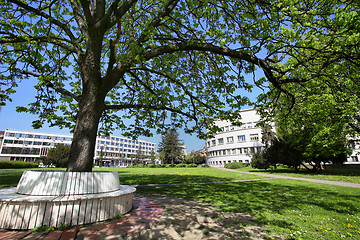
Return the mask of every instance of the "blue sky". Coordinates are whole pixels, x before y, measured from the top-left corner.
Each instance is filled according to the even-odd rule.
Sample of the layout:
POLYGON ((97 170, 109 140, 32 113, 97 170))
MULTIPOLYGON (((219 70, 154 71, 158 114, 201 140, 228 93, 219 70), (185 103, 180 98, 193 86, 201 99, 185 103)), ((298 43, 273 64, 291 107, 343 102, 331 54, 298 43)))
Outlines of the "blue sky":
MULTIPOLYGON (((34 100, 36 95, 36 91, 33 86, 36 81, 28 79, 22 81, 16 89, 16 93, 12 95, 13 102, 7 102, 7 105, 2 107, 0 111, 0 131, 4 130, 7 128, 13 129, 28 130, 33 130, 32 126, 32 122, 38 118, 34 115, 29 113, 20 113, 16 112, 16 106, 25 106, 34 100)), ((186 134, 179 128, 180 138, 185 140, 185 143, 187 152, 191 152, 193 150, 199 150, 205 146, 205 141, 199 139, 194 135, 186 134)), ((38 131, 53 133, 60 133, 69 134, 69 129, 62 129, 55 127, 50 128, 48 125, 44 125, 42 129, 35 130, 38 131)), ((143 137, 139 137, 139 139, 154 142, 157 144, 161 141, 161 136, 156 134, 150 138, 143 137)), ((252 100, 255 100, 256 96, 261 92, 255 88, 252 93, 243 92, 252 100)), ((112 134, 116 136, 121 136, 120 131, 116 131, 112 134)))

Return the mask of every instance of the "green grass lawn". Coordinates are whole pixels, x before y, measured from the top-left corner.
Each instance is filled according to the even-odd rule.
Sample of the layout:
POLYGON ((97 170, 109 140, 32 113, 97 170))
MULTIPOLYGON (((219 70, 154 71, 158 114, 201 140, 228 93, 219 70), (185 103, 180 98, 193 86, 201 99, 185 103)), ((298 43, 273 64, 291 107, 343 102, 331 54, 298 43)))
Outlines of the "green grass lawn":
POLYGON ((202 168, 197 168, 119 168, 97 168, 94 170, 105 171, 118 171, 119 173, 120 184, 132 185, 135 184, 144 184, 159 183, 163 184, 172 183, 183 183, 206 182, 226 181, 235 180, 259 179, 266 178, 266 177, 259 176, 240 173, 236 173, 227 171, 220 170, 216 168, 202 168))
MULTIPOLYGON (((221 183, 202 185, 181 185, 150 187, 138 187, 138 192, 151 193, 162 193, 196 199, 210 203, 225 212, 240 212, 256 216, 256 222, 262 226, 268 228, 271 232, 284 235, 290 239, 360 239, 360 189, 319 184, 293 180, 279 179, 264 179, 260 181, 229 183, 221 183)), ((256 176, 225 171, 213 168, 97 168, 96 170, 118 171, 121 184, 171 183, 192 182, 204 182, 261 178, 256 176)), ((0 186, 16 186, 23 170, 8 169, 0 171, 0 186)), ((234 222, 229 224, 241 227, 241 223, 234 222)))
MULTIPOLYGON (((178 195, 187 198, 193 198, 210 203, 215 206, 226 212, 240 212, 256 216, 256 222, 262 226, 266 227, 272 232, 278 234, 282 234, 291 239, 340 239, 345 238, 356 239, 360 239, 360 189, 332 186, 293 180, 275 179, 250 182, 231 183, 227 183, 203 185, 185 185, 150 187, 138 187, 138 192, 153 193, 161 193, 173 195, 178 195)), ((238 227, 241 228, 240 222, 238 227)))
POLYGON ((294 169, 283 167, 279 167, 276 170, 272 169, 265 170, 255 169, 248 167, 237 169, 236 170, 242 171, 255 172, 275 174, 296 177, 300 177, 316 179, 336 181, 341 181, 345 182, 358 183, 360 184, 360 164, 358 167, 350 168, 330 168, 316 172, 311 172, 305 169, 301 169, 300 172, 296 173, 295 174, 294 169))

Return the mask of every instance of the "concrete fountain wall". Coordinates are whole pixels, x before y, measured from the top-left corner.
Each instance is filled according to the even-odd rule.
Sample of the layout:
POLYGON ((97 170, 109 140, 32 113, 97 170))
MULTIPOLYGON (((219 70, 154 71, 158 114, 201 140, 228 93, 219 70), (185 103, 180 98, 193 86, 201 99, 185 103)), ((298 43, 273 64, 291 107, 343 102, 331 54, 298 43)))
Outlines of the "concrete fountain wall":
POLYGON ((52 171, 25 171, 22 176, 16 188, 0 189, 0 228, 5 229, 30 229, 42 226, 50 226, 59 227, 63 225, 80 225, 107 220, 131 210, 133 195, 136 189, 132 187, 124 185, 120 185, 117 172, 74 172, 52 171))

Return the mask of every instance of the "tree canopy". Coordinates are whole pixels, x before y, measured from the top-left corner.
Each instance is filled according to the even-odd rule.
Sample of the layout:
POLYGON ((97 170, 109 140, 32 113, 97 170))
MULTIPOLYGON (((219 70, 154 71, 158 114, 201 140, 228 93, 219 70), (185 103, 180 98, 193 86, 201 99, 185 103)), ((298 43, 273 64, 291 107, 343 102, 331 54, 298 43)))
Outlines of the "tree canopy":
MULTIPOLYGON (((251 91, 253 86, 270 87, 270 92, 278 95, 293 96, 288 90, 288 84, 305 82, 322 74, 324 69, 340 67, 340 76, 352 75, 349 81, 356 81, 356 67, 358 62, 359 6, 356 1, 315 0, 299 1, 282 0, 278 1, 257 0, 235 1, 210 0, 202 1, 161 0, 155 1, 131 0, 71 0, 39 1, 1 0, 0 15, 0 64, 2 68, 0 75, 0 102, 10 101, 18 83, 32 77, 38 80, 36 101, 25 107, 19 107, 17 111, 26 111, 38 115, 39 119, 32 124, 39 129, 46 121, 52 126, 68 127, 74 131, 68 171, 91 171, 97 130, 106 134, 117 128, 122 129, 125 135, 135 137, 140 135, 151 136, 151 127, 161 134, 172 128, 184 128, 187 133, 195 132, 201 137, 205 137, 204 126, 211 131, 219 130, 213 124, 213 118, 238 122, 240 118, 238 110, 243 106, 249 104, 249 100, 242 90, 251 91), (298 68, 311 69, 304 77, 291 74, 298 68), (252 83, 246 80, 246 74, 254 74, 252 83), (256 70, 260 70, 265 77, 256 77, 256 70), (125 124, 128 118, 134 119, 132 124, 125 124), (351 71, 345 71, 350 64, 351 71)), ((259 101, 270 99, 264 95, 259 101)))

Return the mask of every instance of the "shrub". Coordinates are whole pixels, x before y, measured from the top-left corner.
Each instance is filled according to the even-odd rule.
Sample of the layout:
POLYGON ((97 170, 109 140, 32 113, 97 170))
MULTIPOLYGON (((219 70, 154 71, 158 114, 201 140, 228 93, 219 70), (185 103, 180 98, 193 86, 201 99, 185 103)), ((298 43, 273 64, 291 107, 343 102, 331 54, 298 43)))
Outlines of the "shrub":
POLYGON ((202 167, 211 167, 209 165, 205 164, 203 165, 200 166, 202 167))
POLYGON ((199 166, 198 165, 194 163, 190 163, 192 164, 188 164, 187 167, 191 168, 195 168, 199 166))
POLYGON ((227 163, 225 166, 225 168, 230 169, 237 169, 249 166, 249 163, 235 162, 230 162, 232 163, 227 163))
POLYGON ((0 169, 8 169, 25 168, 37 168, 38 166, 38 164, 34 163, 18 161, 0 161, 0 169))
POLYGON ((186 168, 188 165, 184 163, 179 163, 181 164, 178 164, 174 167, 179 168, 186 168))
POLYGON ((253 168, 261 169, 265 169, 265 170, 270 167, 270 162, 262 155, 264 154, 257 152, 259 153, 254 153, 252 157, 251 166, 253 168))

